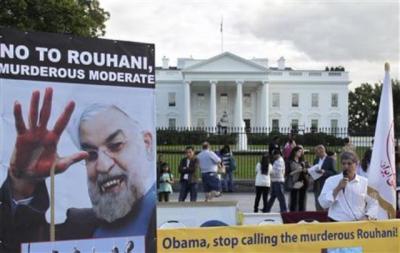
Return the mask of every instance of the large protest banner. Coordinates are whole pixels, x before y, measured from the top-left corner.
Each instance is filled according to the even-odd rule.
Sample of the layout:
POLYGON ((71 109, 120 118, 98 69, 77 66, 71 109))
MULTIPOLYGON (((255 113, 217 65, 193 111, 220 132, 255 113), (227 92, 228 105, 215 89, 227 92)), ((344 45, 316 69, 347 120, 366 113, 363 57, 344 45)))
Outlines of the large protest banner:
POLYGON ((271 253, 276 252, 319 253, 331 252, 366 253, 389 253, 400 252, 400 237, 399 233, 400 225, 400 220, 391 220, 389 221, 342 222, 330 223, 296 224, 249 226, 215 227, 205 228, 194 228, 164 229, 158 230, 158 252, 183 252, 187 253, 206 252, 250 252, 254 253, 261 252, 267 252, 271 253))
MULTIPOLYGON (((48 252, 70 252, 75 247, 90 247, 92 252, 109 252, 111 248, 121 244, 150 252, 155 252, 156 221, 155 156, 155 88, 154 45, 149 44, 75 37, 67 35, 33 32, 26 33, 2 28, 0 32, 0 183, 0 252, 19 252, 22 243, 27 243, 21 248, 25 252, 34 252, 34 242, 45 242, 50 240, 50 234, 55 234, 56 242, 48 243, 48 252), (54 171, 54 188, 50 186, 50 173, 54 171), (49 208, 53 200, 55 210, 52 216, 49 208), (55 231, 49 228, 52 220, 55 224, 55 231), (55 193, 50 194, 53 188, 55 193)), ((45 252, 46 243, 40 243, 40 252, 45 252)))

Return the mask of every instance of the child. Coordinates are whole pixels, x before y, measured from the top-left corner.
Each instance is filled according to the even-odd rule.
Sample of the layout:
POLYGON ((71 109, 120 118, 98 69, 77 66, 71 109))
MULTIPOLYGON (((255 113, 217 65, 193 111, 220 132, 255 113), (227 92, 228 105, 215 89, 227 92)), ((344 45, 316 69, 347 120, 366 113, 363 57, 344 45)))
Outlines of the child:
POLYGON ((158 188, 159 201, 160 203, 164 199, 165 202, 168 202, 170 193, 172 193, 172 184, 174 180, 173 175, 170 170, 168 163, 164 163, 161 165, 161 169, 159 181, 159 190, 158 188))

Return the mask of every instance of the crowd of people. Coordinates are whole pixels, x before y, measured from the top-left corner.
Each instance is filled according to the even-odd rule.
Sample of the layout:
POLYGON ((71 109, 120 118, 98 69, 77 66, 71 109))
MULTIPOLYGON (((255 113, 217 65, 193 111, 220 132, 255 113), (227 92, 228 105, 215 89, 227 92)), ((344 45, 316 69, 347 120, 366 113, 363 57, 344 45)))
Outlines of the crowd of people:
MULTIPOLYGON (((368 217, 373 218, 377 208, 376 200, 367 197, 367 174, 370 164, 373 149, 367 149, 361 160, 357 157, 356 148, 351 142, 349 138, 344 138, 344 144, 340 152, 339 165, 341 173, 336 169, 337 155, 335 151, 328 151, 324 145, 314 146, 315 158, 312 164, 306 161, 304 155, 305 151, 302 145, 297 144, 295 140, 290 136, 281 149, 279 137, 274 137, 268 147, 268 152, 262 155, 259 161, 255 166, 255 187, 254 212, 270 212, 275 200, 278 199, 280 212, 291 212, 312 211, 314 210, 306 210, 307 193, 312 187, 316 211, 328 211, 330 220, 356 220, 368 217), (261 198, 263 206, 259 209, 261 198), (285 195, 285 190, 290 193, 285 195), (348 201, 352 205, 347 205, 348 201), (346 187, 350 188, 347 192, 346 187)), ((228 145, 223 146, 221 150, 216 152, 212 151, 209 142, 203 142, 201 151, 196 155, 193 146, 188 146, 185 150, 185 157, 180 161, 178 170, 179 174, 179 201, 185 201, 189 194, 191 201, 197 201, 199 174, 201 178, 205 195, 205 201, 209 201, 215 197, 219 197, 222 192, 234 192, 234 172, 236 168, 236 162, 228 145)), ((159 201, 168 201, 168 196, 172 191, 173 176, 168 166, 159 155, 158 166, 159 201)), ((399 152, 396 148, 396 163, 397 173, 400 173, 399 152)), ((397 186, 400 187, 400 177, 397 177, 397 186)))
MULTIPOLYGON (((205 141, 202 145, 202 149, 196 156, 194 147, 188 145, 185 149, 185 155, 181 160, 178 167, 179 179, 179 195, 178 200, 183 203, 189 194, 191 203, 197 201, 198 185, 199 178, 198 174, 201 174, 201 179, 205 196, 205 201, 209 201, 214 198, 221 196, 222 192, 234 192, 234 181, 233 174, 236 169, 236 162, 231 152, 229 145, 225 145, 217 152, 212 151, 209 143, 205 141)), ((169 164, 163 160, 162 155, 158 155, 157 168, 157 181, 159 201, 169 202, 169 194, 173 192, 172 185, 174 182, 174 177, 171 172, 169 164)))
MULTIPOLYGON (((323 145, 318 145, 314 148, 315 154, 315 159, 311 165, 304 158, 304 148, 300 145, 296 144, 295 140, 289 137, 283 148, 281 148, 279 138, 275 136, 269 145, 268 152, 263 155, 260 161, 256 166, 256 177, 255 182, 256 194, 254 202, 254 212, 270 212, 276 197, 279 202, 280 212, 296 212, 306 211, 306 202, 307 192, 312 183, 316 211, 328 211, 328 218, 333 221, 345 221, 369 219, 376 219, 378 211, 378 201, 367 194, 368 180, 367 172, 370 166, 372 154, 372 149, 366 149, 361 160, 357 156, 355 144, 354 146, 348 137, 344 139, 344 145, 340 151, 339 164, 341 174, 336 169, 336 152, 327 150, 323 145), (288 207, 286 206, 285 191, 289 191, 288 207), (263 209, 258 209, 261 195, 263 200, 263 209), (267 198, 270 191, 272 196, 267 198)), ((400 174, 400 155, 398 147, 396 147, 396 174, 400 174)), ((400 194, 400 177, 397 177, 397 194, 400 194)))

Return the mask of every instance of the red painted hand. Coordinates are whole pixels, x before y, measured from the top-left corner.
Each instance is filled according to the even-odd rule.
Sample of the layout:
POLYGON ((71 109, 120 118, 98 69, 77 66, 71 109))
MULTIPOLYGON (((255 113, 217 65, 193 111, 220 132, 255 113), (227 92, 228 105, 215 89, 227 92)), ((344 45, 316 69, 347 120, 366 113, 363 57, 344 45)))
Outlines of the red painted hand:
POLYGON ((55 173, 62 173, 71 165, 83 159, 87 158, 87 152, 78 152, 72 155, 62 158, 57 155, 57 145, 61 135, 69 121, 75 106, 74 102, 69 102, 66 106, 63 113, 59 117, 56 122, 53 130, 47 130, 47 124, 50 117, 53 88, 46 88, 40 115, 38 115, 38 110, 40 95, 39 91, 33 91, 31 99, 29 113, 29 125, 27 129, 22 114, 21 104, 16 101, 14 105, 14 114, 17 133, 17 138, 10 164, 10 174, 16 186, 24 188, 24 184, 30 184, 44 179, 50 175, 51 166, 55 165, 55 173))

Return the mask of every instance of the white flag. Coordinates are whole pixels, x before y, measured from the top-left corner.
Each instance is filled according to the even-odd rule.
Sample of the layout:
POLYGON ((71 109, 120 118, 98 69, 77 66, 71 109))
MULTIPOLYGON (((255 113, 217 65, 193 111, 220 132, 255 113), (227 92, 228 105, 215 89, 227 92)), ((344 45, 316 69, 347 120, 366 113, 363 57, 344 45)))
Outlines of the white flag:
POLYGON ((396 192, 395 157, 395 150, 393 110, 393 103, 392 88, 389 71, 389 64, 385 63, 385 73, 376 125, 372 156, 369 170, 368 171, 368 195, 378 200, 379 206, 378 219, 396 218, 396 192))

